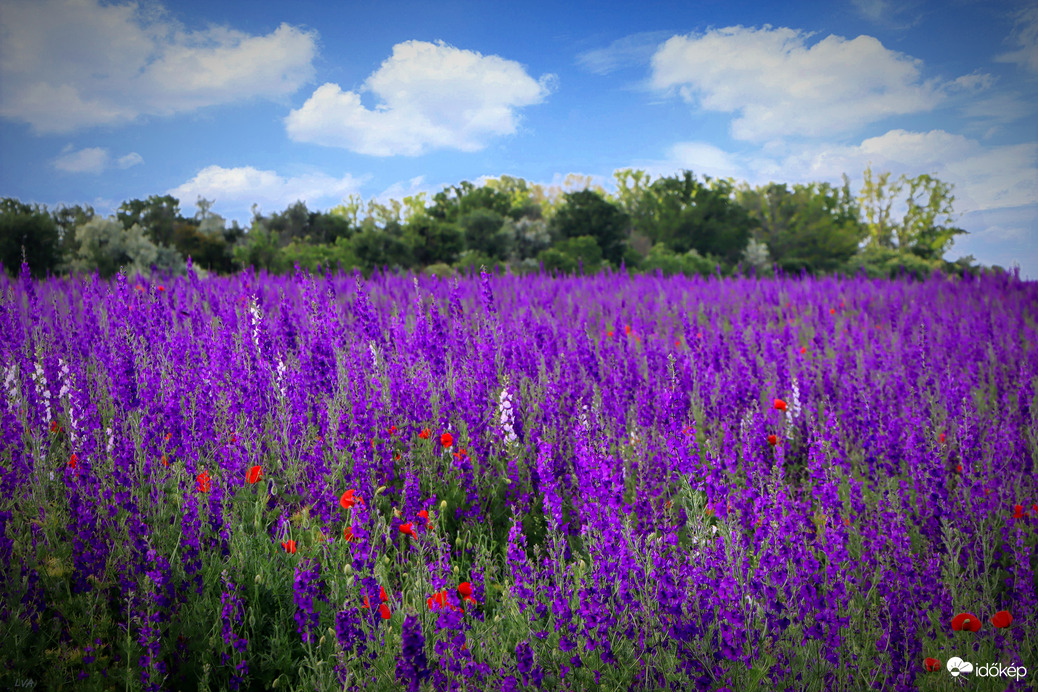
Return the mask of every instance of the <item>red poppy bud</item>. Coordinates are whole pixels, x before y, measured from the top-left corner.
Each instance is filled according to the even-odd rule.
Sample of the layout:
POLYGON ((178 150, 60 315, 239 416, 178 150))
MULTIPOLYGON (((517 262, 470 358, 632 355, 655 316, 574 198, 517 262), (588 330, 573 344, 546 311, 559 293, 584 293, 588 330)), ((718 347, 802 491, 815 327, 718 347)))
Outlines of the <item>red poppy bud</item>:
POLYGON ((350 509, 355 503, 357 499, 354 495, 355 495, 356 489, 350 489, 343 494, 340 499, 340 505, 345 509, 350 509))
POLYGON ((262 470, 259 465, 255 465, 250 468, 247 477, 247 482, 251 484, 257 483, 262 477, 262 470))
POLYGON ((426 428, 422 430, 421 430, 418 435, 420 439, 427 439, 430 437, 431 433, 430 429, 426 428))
POLYGON ((929 672, 933 672, 937 671, 941 669, 941 662, 937 659, 930 657, 924 659, 924 665, 925 669, 929 672))
POLYGON ((383 603, 379 609, 380 615, 383 620, 387 620, 391 618, 391 612, 388 606, 383 603))
POLYGON ((467 582, 461 582, 458 587, 458 591, 464 598, 468 598, 472 596, 473 591, 471 583, 467 582))
POLYGON ((767 440, 770 445, 775 446, 777 445, 778 439, 776 435, 774 434, 770 434, 772 435, 768 435, 767 440))
POLYGON ((775 409, 782 411, 787 411, 787 406, 786 402, 781 399, 775 399, 773 404, 775 409))
POLYGON ((1003 610, 996 613, 991 619, 992 624, 997 628, 1004 628, 1009 627, 1013 620, 1012 615, 1007 610, 1003 610))
POLYGON ((286 552, 292 554, 296 553, 296 541, 290 540, 286 542, 282 542, 282 545, 286 552))
POLYGON ((404 534, 412 536, 413 538, 417 538, 417 535, 413 528, 411 522, 399 525, 399 531, 404 534))
POLYGON ((953 631, 964 631, 976 632, 980 630, 981 622, 975 615, 968 613, 961 613, 952 618, 952 627, 953 631))
POLYGON ((453 436, 449 433, 443 433, 440 439, 441 445, 446 448, 450 448, 453 444, 453 436))

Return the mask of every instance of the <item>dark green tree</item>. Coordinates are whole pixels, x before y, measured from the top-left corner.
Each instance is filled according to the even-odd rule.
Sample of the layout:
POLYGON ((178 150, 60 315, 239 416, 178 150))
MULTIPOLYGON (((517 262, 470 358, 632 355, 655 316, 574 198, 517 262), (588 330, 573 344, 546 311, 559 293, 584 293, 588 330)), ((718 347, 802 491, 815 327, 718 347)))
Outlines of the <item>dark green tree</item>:
POLYGON ((135 225, 139 225, 147 236, 155 245, 173 246, 174 227, 177 221, 186 221, 180 216, 179 200, 170 195, 161 196, 153 195, 146 200, 135 199, 124 202, 117 211, 117 218, 127 231, 135 225))
POLYGON ((617 205, 610 202, 597 192, 592 190, 581 190, 564 194, 565 202, 551 219, 551 227, 560 239, 588 236, 594 238, 602 252, 604 259, 618 266, 623 259, 629 219, 625 212, 617 205))
POLYGON ((791 191, 787 185, 774 183, 753 189, 746 187, 739 191, 738 198, 740 204, 757 224, 753 232, 756 240, 766 245, 771 261, 787 271, 807 270, 812 273, 829 273, 837 270, 856 254, 860 244, 867 234, 867 228, 860 222, 857 203, 850 193, 849 182, 845 177, 843 188, 835 188, 826 183, 797 184, 791 191))
POLYGON ((404 234, 415 264, 421 268, 434 264, 453 264, 464 249, 462 232, 456 225, 426 214, 415 214, 410 217, 404 227, 404 234))
POLYGON ((8 273, 14 275, 19 273, 23 259, 27 262, 33 277, 42 277, 57 270, 60 261, 59 232, 58 227, 53 218, 43 206, 25 204, 15 199, 5 198, 0 201, 0 260, 8 273))
POLYGON ((497 259, 505 259, 509 254, 514 244, 514 226, 505 224, 506 218, 494 210, 480 208, 472 211, 459 218, 458 225, 463 231, 466 249, 477 252, 489 257, 497 259))

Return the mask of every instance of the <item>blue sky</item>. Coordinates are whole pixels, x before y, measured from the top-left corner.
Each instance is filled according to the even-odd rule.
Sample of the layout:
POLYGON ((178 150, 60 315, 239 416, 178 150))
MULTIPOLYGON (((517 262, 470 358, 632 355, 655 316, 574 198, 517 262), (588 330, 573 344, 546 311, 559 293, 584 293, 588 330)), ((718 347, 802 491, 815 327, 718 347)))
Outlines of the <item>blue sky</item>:
POLYGON ((615 169, 634 167, 662 176, 684 169, 750 183, 839 181, 845 172, 857 191, 865 165, 896 175, 928 173, 954 185, 956 223, 971 233, 958 239, 948 258, 971 254, 986 264, 1019 265, 1023 276, 1038 280, 1038 2, 838 0, 790 3, 723 1, 602 3, 341 2, 195 1, 0 0, 0 195, 48 205, 84 203, 110 214, 123 200, 172 193, 189 216, 199 195, 215 201, 213 211, 247 225, 253 204, 270 214, 302 198, 311 209, 329 209, 352 193, 385 200, 488 176, 510 175, 546 185, 560 185, 569 173, 589 177, 610 191, 615 169))

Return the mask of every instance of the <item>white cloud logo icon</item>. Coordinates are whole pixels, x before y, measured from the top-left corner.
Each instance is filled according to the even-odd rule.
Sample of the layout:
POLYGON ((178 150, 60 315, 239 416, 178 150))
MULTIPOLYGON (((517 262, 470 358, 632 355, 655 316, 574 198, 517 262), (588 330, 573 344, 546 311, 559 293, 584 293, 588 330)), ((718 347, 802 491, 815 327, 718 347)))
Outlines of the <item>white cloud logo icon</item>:
POLYGON ((973 672, 973 664, 966 661, 958 657, 952 657, 947 662, 947 668, 953 677, 957 677, 961 674, 967 674, 973 672))

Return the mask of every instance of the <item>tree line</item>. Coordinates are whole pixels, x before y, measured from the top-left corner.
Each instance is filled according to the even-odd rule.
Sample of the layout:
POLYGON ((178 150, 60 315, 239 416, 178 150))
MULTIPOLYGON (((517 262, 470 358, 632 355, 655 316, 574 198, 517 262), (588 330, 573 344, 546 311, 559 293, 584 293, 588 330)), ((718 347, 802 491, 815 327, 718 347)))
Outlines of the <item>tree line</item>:
POLYGON ((867 167, 861 192, 853 196, 846 175, 842 187, 824 183, 751 185, 707 176, 700 180, 689 170, 654 179, 644 171, 625 169, 615 171, 616 193, 608 193, 588 178, 571 175, 560 187, 546 187, 508 176, 486 180, 480 187, 467 181, 446 187, 428 199, 424 193, 382 203, 353 195, 328 211, 310 211, 302 200, 267 216, 255 207, 248 229, 211 211, 214 201, 198 198, 194 216, 183 215, 179 200, 169 195, 126 201, 113 216, 98 216, 90 206, 62 206, 52 210, 10 198, 0 199, 0 260, 7 272, 16 274, 24 261, 34 276, 79 272, 109 277, 119 271, 184 273, 189 259, 196 271, 226 275, 249 267, 273 273, 289 272, 297 266, 308 270, 417 271, 441 275, 487 267, 516 272, 592 273, 623 266, 630 271, 710 275, 770 272, 776 267, 788 273, 895 275, 903 273, 922 278, 936 271, 959 274, 982 271, 971 256, 950 263, 943 258, 955 237, 966 232, 954 225, 952 186, 928 175, 891 179, 891 173, 875 174, 867 167))

